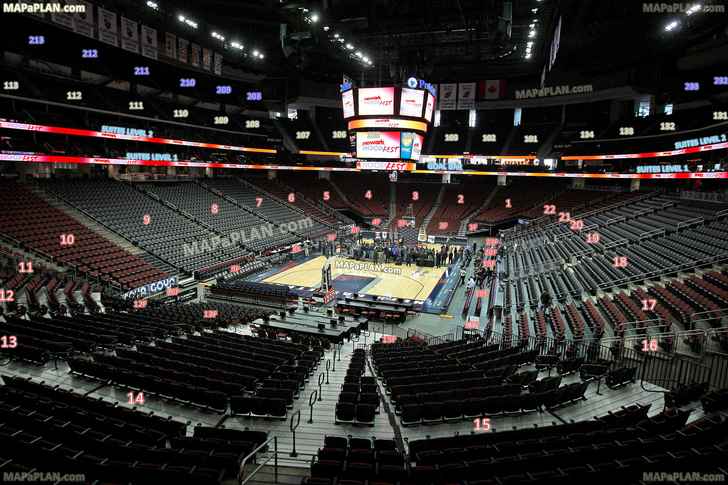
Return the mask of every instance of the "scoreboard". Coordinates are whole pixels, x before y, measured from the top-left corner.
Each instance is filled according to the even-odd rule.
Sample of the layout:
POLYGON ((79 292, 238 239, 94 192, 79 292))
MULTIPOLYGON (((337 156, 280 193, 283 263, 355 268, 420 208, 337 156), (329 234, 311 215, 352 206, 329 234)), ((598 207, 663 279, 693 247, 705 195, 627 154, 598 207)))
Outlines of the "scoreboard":
POLYGON ((351 88, 342 92, 343 114, 347 124, 352 151, 357 159, 418 160, 433 116, 436 99, 432 92, 423 89, 390 86, 386 87, 351 88))

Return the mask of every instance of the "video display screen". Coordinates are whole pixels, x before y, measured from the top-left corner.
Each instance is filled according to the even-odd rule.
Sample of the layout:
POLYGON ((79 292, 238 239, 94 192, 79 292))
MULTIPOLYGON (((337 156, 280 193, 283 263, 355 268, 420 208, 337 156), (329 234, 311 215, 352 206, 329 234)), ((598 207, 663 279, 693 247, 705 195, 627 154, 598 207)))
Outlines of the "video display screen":
POLYGON ((385 132, 375 131, 373 132, 361 132, 357 133, 357 157, 367 159, 400 159, 400 132, 385 132))
POLYGON ((404 116, 421 117, 423 107, 425 90, 419 90, 406 88, 402 88, 401 92, 400 109, 400 115, 404 116))
POLYGON ((353 90, 350 90, 343 93, 342 92, 343 115, 344 118, 349 118, 355 116, 355 111, 353 90))
POLYGON ((376 115, 394 115, 394 107, 395 87, 383 87, 381 88, 362 88, 358 89, 358 94, 359 116, 376 115))
POLYGON ((426 104, 424 117, 429 123, 430 121, 431 123, 434 110, 435 102, 435 97, 431 95, 433 94, 428 93, 427 96, 427 102, 426 104))

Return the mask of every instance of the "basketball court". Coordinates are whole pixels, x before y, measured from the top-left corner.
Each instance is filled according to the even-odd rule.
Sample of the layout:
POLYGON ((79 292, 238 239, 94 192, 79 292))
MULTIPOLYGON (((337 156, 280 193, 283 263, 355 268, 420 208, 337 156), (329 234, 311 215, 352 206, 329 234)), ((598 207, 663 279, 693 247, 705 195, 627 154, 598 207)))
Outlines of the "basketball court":
MULTIPOLYGON (((332 279, 335 290, 340 293, 358 293, 377 296, 384 296, 407 299, 421 302, 429 299, 448 271, 446 267, 436 268, 388 264, 380 264, 339 257, 330 258, 332 279)), ((310 260, 264 279, 263 282, 270 283, 297 286, 313 289, 321 285, 323 268, 327 260, 323 255, 310 260)))

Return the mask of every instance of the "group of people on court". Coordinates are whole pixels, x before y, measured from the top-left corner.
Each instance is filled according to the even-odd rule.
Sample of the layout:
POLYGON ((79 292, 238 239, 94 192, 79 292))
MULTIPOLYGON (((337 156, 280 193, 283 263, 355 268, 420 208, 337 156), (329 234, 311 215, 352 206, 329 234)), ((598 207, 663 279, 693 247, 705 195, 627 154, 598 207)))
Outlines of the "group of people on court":
POLYGON ((439 250, 421 245, 409 245, 402 242, 394 243, 379 242, 367 243, 358 240, 349 249, 349 253, 352 259, 373 261, 379 263, 393 263, 397 264, 441 267, 451 265, 462 257, 464 251, 469 251, 469 248, 453 247, 446 245, 442 245, 439 250))

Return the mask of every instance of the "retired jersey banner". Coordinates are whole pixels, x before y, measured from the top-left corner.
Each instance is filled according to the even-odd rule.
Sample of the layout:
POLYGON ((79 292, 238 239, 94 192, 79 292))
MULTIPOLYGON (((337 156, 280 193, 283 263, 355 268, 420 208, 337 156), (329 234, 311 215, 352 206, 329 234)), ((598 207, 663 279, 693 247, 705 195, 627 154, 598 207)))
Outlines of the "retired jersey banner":
POLYGON ((200 67, 201 55, 201 48, 198 44, 192 43, 190 50, 190 64, 195 67, 200 67))
POLYGON ((475 109, 475 90, 476 84, 473 82, 469 83, 460 83, 458 87, 458 97, 457 108, 460 110, 471 109, 475 109))
POLYGON ((141 29, 141 54, 145 57, 157 60, 158 58, 158 41, 157 30, 151 27, 142 24, 141 29))
POLYGON ((79 0, 75 3, 85 6, 85 12, 75 14, 73 18, 73 28, 74 32, 91 38, 95 38, 94 11, 93 4, 84 0, 79 0))
POLYGON ((207 70, 211 70, 212 62, 212 52, 210 49, 204 48, 202 50, 202 65, 203 69, 207 70))
POLYGON ((98 7, 98 26, 99 40, 105 43, 119 47, 119 35, 117 21, 117 13, 98 7))
POLYGON ((140 44, 139 31, 137 22, 126 18, 122 16, 121 19, 121 45, 122 49, 132 52, 137 53, 139 52, 140 44))
POLYGON ((213 71, 215 74, 220 75, 222 74, 222 66, 223 58, 222 54, 218 53, 219 52, 214 52, 213 71))
POLYGON ((168 32, 165 32, 165 39, 164 52, 165 56, 169 58, 176 59, 176 43, 177 45, 176 35, 168 32))
POLYGON ((440 84, 439 95, 440 95, 439 102, 439 110, 455 110, 457 107, 457 100, 456 96, 457 88, 457 84, 453 83, 449 83, 445 84, 440 84))
POLYGON ((188 63, 188 51, 189 41, 185 39, 178 37, 178 60, 183 63, 188 63))

